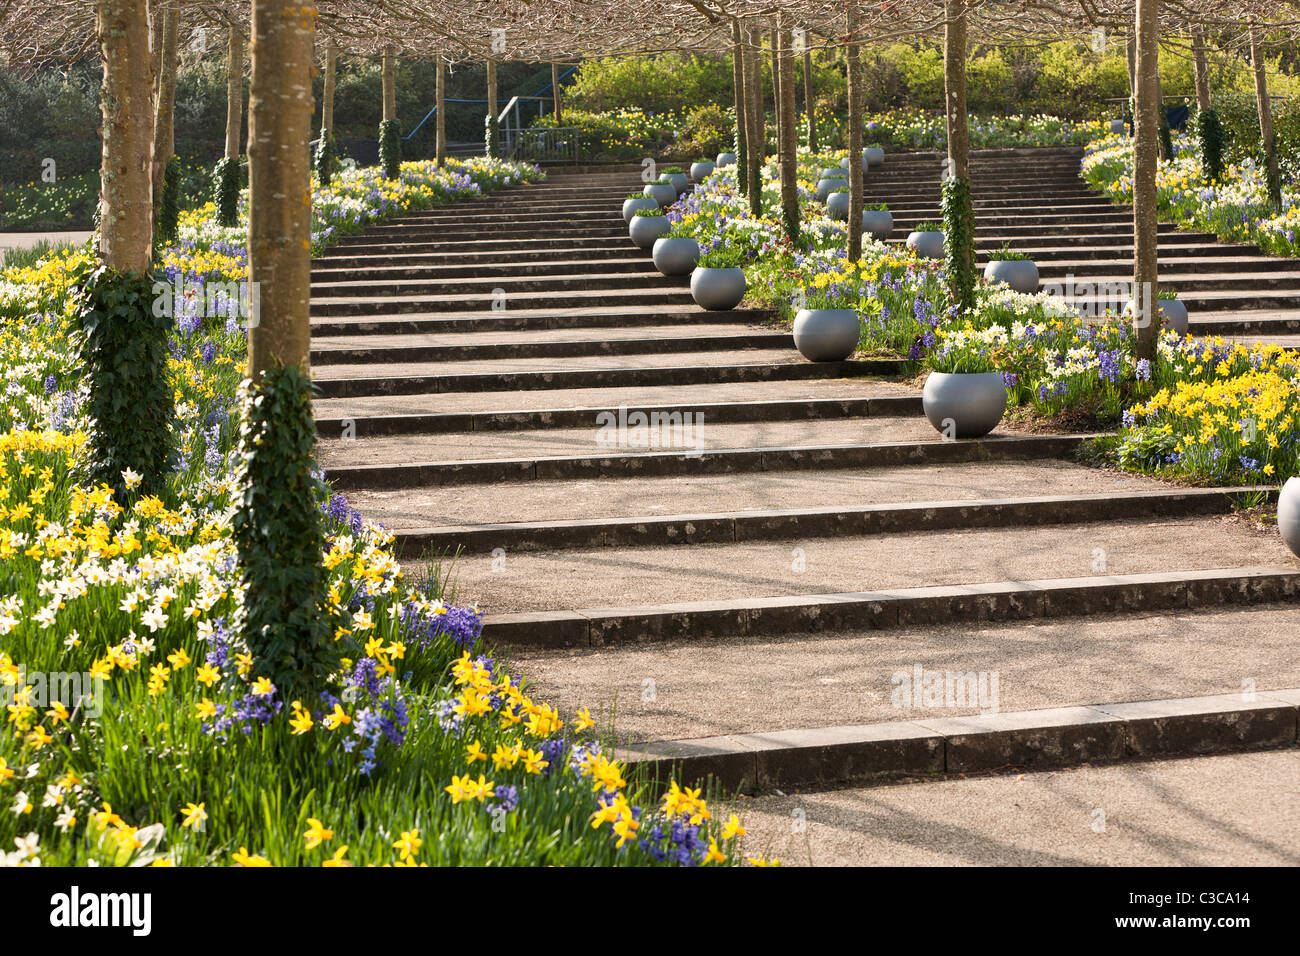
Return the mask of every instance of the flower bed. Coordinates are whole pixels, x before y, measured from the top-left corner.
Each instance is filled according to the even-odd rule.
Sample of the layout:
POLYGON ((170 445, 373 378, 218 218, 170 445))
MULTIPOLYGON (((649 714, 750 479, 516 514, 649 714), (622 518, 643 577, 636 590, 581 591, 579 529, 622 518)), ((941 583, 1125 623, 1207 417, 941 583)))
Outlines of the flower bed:
MULTIPOLYGON (((565 716, 539 701, 480 646, 481 613, 449 603, 437 576, 406 574, 393 557, 391 534, 363 519, 340 495, 320 497, 330 587, 326 614, 337 643, 337 669, 314 698, 284 699, 231 627, 240 585, 231 528, 239 385, 247 341, 237 322, 181 310, 170 346, 182 451, 165 496, 115 500, 110 488, 79 485, 75 466, 85 443, 84 395, 68 334, 76 303, 70 289, 91 267, 90 255, 80 252, 6 274, 0 290, 0 361, 7 384, 0 418, 0 553, 8 575, 0 603, 0 694, 7 695, 6 730, 0 737, 0 845, 3 864, 306 865, 534 864, 689 864, 732 861, 740 822, 715 820, 699 793, 672 787, 661 801, 603 753, 587 711, 565 716), (84 675, 84 683, 52 691, 53 674, 84 675)), ((425 163, 405 164, 400 184, 379 183, 367 169, 316 195, 316 233, 321 243, 393 211, 420 207, 537 175, 527 169, 472 160, 440 172, 425 163)), ((215 228, 200 212, 186 216, 183 243, 162 255, 168 274, 233 282, 246 277, 241 233, 215 228)))
MULTIPOLYGON (((1224 170, 1224 182, 1207 183, 1192 141, 1188 136, 1175 137, 1175 160, 1159 162, 1157 184, 1161 217, 1189 229, 1212 232, 1225 241, 1255 243, 1270 254, 1293 257, 1300 255, 1300 188, 1293 177, 1284 177, 1281 213, 1269 205, 1263 169, 1232 164, 1224 170)), ((1088 143, 1082 165, 1084 179, 1118 203, 1131 203, 1133 186, 1132 139, 1115 133, 1088 143)))
POLYGON ((844 256, 844 225, 827 220, 812 191, 818 169, 835 165, 843 154, 800 155, 799 196, 805 224, 798 245, 788 242, 779 221, 779 188, 776 168, 764 168, 763 215, 752 216, 744 199, 736 193, 733 169, 716 170, 701 186, 668 210, 674 234, 695 236, 702 250, 727 252, 745 269, 751 305, 774 309, 786 323, 800 307, 854 309, 861 319, 859 352, 907 357, 913 370, 1002 372, 1010 404, 1040 417, 1092 428, 1117 428, 1119 463, 1127 468, 1191 480, 1242 484, 1281 479, 1299 471, 1297 459, 1300 425, 1295 412, 1300 373, 1295 354, 1274 346, 1244 347, 1207 339, 1180 339, 1171 329, 1162 332, 1155 361, 1138 360, 1136 336, 1130 320, 1111 314, 1086 320, 1050 294, 1018 294, 1004 286, 980 284, 971 313, 959 317, 949 306, 941 263, 917 258, 904 247, 864 240, 862 259, 852 264, 844 256))
MULTIPOLYGON (((1006 114, 969 117, 970 146, 975 149, 1067 145, 1081 145, 1094 139, 1104 131, 1106 124, 1099 120, 1074 121, 1043 114, 1006 114)), ((943 111, 929 111, 907 108, 901 108, 866 116, 866 145, 875 145, 890 149, 946 149, 946 121, 943 111)))

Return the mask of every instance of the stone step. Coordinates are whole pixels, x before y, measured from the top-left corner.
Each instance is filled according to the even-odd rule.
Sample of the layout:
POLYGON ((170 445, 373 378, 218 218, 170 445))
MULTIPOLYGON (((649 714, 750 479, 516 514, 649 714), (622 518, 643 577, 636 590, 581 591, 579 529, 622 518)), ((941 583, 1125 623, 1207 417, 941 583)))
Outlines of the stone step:
MULTIPOLYGON (((1294 567, 1243 565, 1168 570, 1168 555, 1135 552, 1126 565, 1156 567, 1161 570, 1072 577, 988 580, 988 565, 960 567, 945 556, 937 567, 956 583, 931 586, 731 598, 549 610, 559 598, 592 595, 591 567, 581 568, 581 552, 565 554, 580 571, 566 582, 552 574, 543 579, 542 559, 526 553, 515 557, 512 592, 487 606, 502 607, 528 600, 529 611, 490 613, 485 618, 483 638, 490 645, 586 648, 651 641, 720 641, 779 634, 808 634, 1025 620, 1086 614, 1174 612, 1231 605, 1265 605, 1293 601, 1300 592, 1300 571, 1294 567), (986 578, 982 584, 970 583, 973 576, 986 578), (543 580, 546 586, 525 586, 543 580)), ((679 564, 668 570, 647 559, 647 549, 638 549, 636 572, 619 572, 603 550, 598 567, 612 584, 611 597, 645 593, 644 583, 657 578, 654 595, 697 593, 717 572, 687 576, 679 564)), ((763 561, 770 574, 773 560, 790 567, 790 549, 767 544, 763 561)), ((1195 522, 1181 522, 1190 528, 1186 547, 1201 545, 1208 528, 1195 522)), ((669 552, 683 565, 705 549, 673 549, 669 552)), ((1063 538, 1069 528, 1031 529, 1039 538, 1063 538)), ((1097 529, 1094 541, 1119 537, 1116 524, 1097 529)), ((468 561, 458 564, 457 585, 459 594, 470 594, 464 583, 468 561)), ((733 565, 725 573, 728 581, 749 580, 733 565)), ((846 562, 853 539, 835 539, 827 543, 843 547, 846 562)), ((994 536, 1007 548, 1014 536, 1000 530, 994 536)), ((1150 536, 1137 534, 1133 542, 1136 549, 1150 536)), ((1042 573, 1042 562, 1030 559, 1033 571, 1042 573)), ((1086 559, 1088 552, 1075 550, 1069 557, 1086 559)), ((877 584, 876 569, 862 575, 877 584)), ((1216 534, 1215 545, 1231 550, 1216 534)), ((504 574, 495 586, 504 589, 504 574)))
MULTIPOLYGON (((615 450, 567 456, 441 460, 395 464, 330 466, 331 446, 322 445, 321 456, 333 486, 341 491, 492 482, 522 482, 561 478, 569 479, 613 477, 851 468, 870 465, 903 467, 921 463, 991 460, 1018 461, 1072 456, 1086 436, 996 435, 972 441, 945 441, 932 431, 924 440, 852 444, 717 448, 701 451, 623 452, 615 450)), ((719 426, 722 430, 741 426, 719 426)))
MULTIPOLYGON (((1242 819, 1259 820, 1261 836, 1244 835, 1229 855, 1198 859, 1240 864, 1243 853, 1281 864, 1289 855, 1264 838, 1264 815, 1278 805, 1270 786, 1279 776, 1289 780, 1300 705, 1300 688, 1269 687, 1247 697, 1238 690, 1206 696, 1132 700, 981 714, 978 707, 924 707, 924 693, 911 695, 912 704, 881 715, 880 722, 728 734, 631 744, 615 756, 651 778, 742 793, 761 789, 781 795, 780 818, 755 825, 755 800, 743 803, 748 848, 789 865, 792 853, 809 852, 810 838, 789 834, 791 814, 825 824, 829 818, 838 835, 863 827, 863 806, 873 809, 870 831, 882 844, 865 853, 827 858, 825 840, 817 842, 819 866, 963 862, 1024 864, 1026 851, 1007 844, 1006 807, 1030 802, 1042 819, 1035 831, 1060 825, 1063 799, 1077 806, 1103 788, 1121 807, 1129 829, 1140 837, 1129 853, 1133 862, 1151 863, 1150 833, 1176 833, 1177 849, 1166 855, 1167 865, 1187 865, 1193 845, 1224 846, 1223 796, 1205 778, 1249 778, 1245 767, 1218 765, 1175 786, 1166 779, 1178 762, 1151 758, 1198 755, 1184 764, 1230 759, 1205 755, 1284 747, 1282 753, 1253 755, 1246 759, 1271 761, 1258 768, 1244 809, 1237 798, 1229 830, 1238 837, 1242 819), (1037 794, 1027 796, 1025 774, 962 779, 1005 790, 991 800, 998 814, 973 825, 971 794, 923 792, 897 799, 896 788, 873 787, 869 795, 840 789, 844 784, 873 783, 889 778, 932 779, 941 774, 982 774, 1019 770, 1040 771, 1078 764, 1100 779, 1062 782, 1059 774, 1046 774, 1037 794), (1140 760, 1141 775, 1121 797, 1116 761, 1140 760), (920 831, 937 827, 945 834, 959 832, 966 845, 953 849, 949 835, 929 846, 920 831), (832 792, 786 798, 781 790, 836 789, 832 792), (832 816, 824 804, 847 794, 847 806, 832 816), (1134 792, 1148 804, 1138 813, 1134 792), (1170 827, 1171 808, 1179 819, 1170 827)), ((1028 853, 1035 862, 1116 864, 1116 848, 1109 844, 1084 853, 1028 853)), ((1242 613, 1205 611, 1179 616, 1198 625, 1204 620, 1237 621, 1242 613)), ((1114 689, 1129 696, 1151 679, 1135 673, 1136 682, 1114 689)), ((926 678, 914 669, 893 672, 899 682, 926 678)), ((946 672, 935 672, 939 696, 945 695, 946 672)), ((1064 827, 1056 839, 1067 845, 1078 839, 1064 827)), ((1084 678, 1084 668, 1072 662, 1068 672, 1084 678)), ((1196 638, 1213 640, 1205 629, 1197 626, 1196 638)))
POLYGON ((530 251, 569 250, 591 248, 608 248, 615 244, 616 239, 627 244, 624 248, 632 248, 626 227, 616 235, 583 235, 540 237, 497 238, 485 239, 480 237, 461 241, 404 240, 400 242, 376 241, 363 234, 333 247, 334 255, 350 257, 363 255, 380 256, 403 254, 417 254, 474 255, 486 252, 496 253, 500 252, 521 253, 530 251))
MULTIPOLYGON (((1193 315, 1203 314, 1209 312, 1231 312, 1237 310, 1256 312, 1263 310, 1295 312, 1300 309, 1300 286, 1293 288, 1226 289, 1212 288, 1193 289, 1185 293, 1179 289, 1179 298, 1193 315)), ((1092 296, 1065 298, 1078 307, 1093 311, 1108 304, 1106 299, 1092 296)), ((1179 288, 1177 280, 1171 279, 1169 285, 1179 288)), ((1183 287, 1191 287, 1194 283, 1184 282, 1183 287)))
POLYGON ((1001 528, 1210 515, 1230 513, 1243 488, 1198 488, 1107 494, 1062 495, 849 506, 829 506, 764 510, 522 522, 501 522, 396 528, 398 555, 415 558, 428 553, 483 553, 608 548, 654 547, 778 540, 804 540, 845 535, 862 536, 944 530, 1001 528))
MULTIPOLYGON (((557 220, 543 224, 498 225, 491 228, 492 241, 585 238, 606 238, 612 236, 626 236, 628 227, 620 215, 611 215, 599 221, 588 223, 565 220, 557 220)), ((484 231, 465 224, 444 227, 405 227, 399 232, 381 231, 375 228, 358 237, 348 237, 338 242, 337 247, 347 251, 364 244, 400 242, 404 245, 427 242, 448 243, 474 242, 482 240, 484 231)))
POLYGON ((362 270, 372 268, 413 268, 426 267, 473 270, 478 263, 487 266, 518 266, 522 273, 531 265, 545 266, 559 262, 574 261, 591 263, 624 261, 631 268, 630 262, 651 262, 648 253, 617 237, 602 244, 517 251, 511 250, 490 250, 473 253, 438 252, 405 254, 342 256, 324 256, 313 260, 312 275, 338 270, 362 270))
POLYGON ((1243 310, 1236 311, 1212 311, 1202 312, 1189 316, 1189 328, 1193 334, 1201 335, 1246 336, 1263 334, 1276 336, 1288 333, 1300 333, 1300 309, 1285 311, 1273 310, 1243 310))
POLYGON ((570 259, 559 258, 521 262, 495 262, 411 265, 372 265, 348 268, 312 268, 312 283, 334 283, 420 279, 469 279, 495 277, 559 276, 578 274, 641 273, 658 274, 651 257, 627 257, 618 258, 570 259))
POLYGON ((505 391, 539 389, 686 384, 843 377, 853 375, 900 375, 905 363, 893 359, 823 363, 808 363, 791 350, 749 350, 692 354, 688 365, 677 355, 592 356, 569 359, 559 366, 554 360, 530 360, 508 359, 474 363, 413 363, 401 366, 327 365, 313 371, 318 394, 324 398, 472 391, 505 391))
POLYGON ((464 229, 479 226, 485 227, 535 225, 541 227, 553 224, 603 223, 615 220, 622 221, 620 201, 553 211, 514 208, 501 211, 484 210, 448 212, 436 217, 430 216, 398 223, 386 220, 368 228, 367 233, 374 236, 395 238, 450 229, 464 229))
POLYGON ((556 338, 534 341, 513 341, 507 333, 477 333, 436 336, 405 336, 406 343, 373 341, 377 336, 359 336, 354 344, 344 345, 333 342, 314 342, 310 357, 313 367, 341 363, 387 363, 474 362, 495 359, 522 359, 609 355, 641 355, 652 353, 712 352, 743 349, 781 349, 789 346, 793 340, 789 332, 734 326, 692 329, 686 335, 682 330, 646 328, 644 336, 614 338, 592 336, 556 338), (485 337, 500 341, 483 341, 485 337))
POLYGON ((420 296, 428 299, 446 296, 474 296, 478 301, 491 300, 502 290, 508 307, 509 300, 533 293, 610 290, 622 293, 631 289, 680 291, 689 288, 689 276, 664 276, 657 272, 624 271, 610 273, 576 272, 554 275, 525 275, 392 279, 370 278, 347 281, 311 281, 312 301, 358 297, 372 298, 377 303, 390 298, 420 296))
POLYGON ((390 434, 575 427, 590 422, 598 412, 621 409, 700 411, 710 423, 729 421, 787 421, 886 414, 901 415, 920 414, 920 393, 905 383, 866 379, 770 380, 772 381, 536 390, 520 392, 446 392, 436 395, 403 395, 329 399, 317 398, 313 404, 321 434, 338 434, 346 420, 352 422, 359 437, 390 434))
MULTIPOLYGON (((1142 476, 1096 470, 1064 459, 1019 460, 1013 466, 1002 460, 917 462, 903 468, 881 463, 837 469, 735 472, 728 474, 689 474, 578 479, 539 479, 531 482, 349 491, 349 499, 365 514, 399 533, 439 526, 474 524, 570 522, 603 519, 615 522, 679 515, 685 510, 703 514, 755 512, 829 506, 848 513, 882 505, 899 506, 939 502, 1096 494, 1163 493, 1186 490, 1142 476)), ((807 382, 823 395, 833 383, 807 382)), ((836 393, 850 395, 841 385, 836 393)))
MULTIPOLYGON (((1279 268, 1279 262, 1276 258, 1260 257, 1201 255, 1185 256, 1180 253, 1161 255, 1158 264, 1160 275, 1208 274, 1271 272, 1279 268)), ((1131 263, 1131 254, 1126 257, 1118 257, 1112 260, 1092 259, 1067 259, 1049 260, 1039 264, 1039 276, 1056 278, 1068 275, 1085 276, 1103 276, 1116 274, 1116 262, 1131 263)), ((982 255, 976 260, 981 267, 987 262, 982 255)), ((1300 276, 1300 264, 1296 274, 1300 276)))
MULTIPOLYGON (((360 297, 337 296, 312 298, 310 306, 311 317, 363 316, 421 313, 475 312, 490 311, 495 297, 489 293, 453 295, 413 295, 391 296, 373 300, 360 297)), ((688 288, 623 287, 606 289, 579 288, 568 292, 517 294, 505 303, 509 308, 496 311, 585 308, 615 308, 631 306, 695 305, 688 288)))
POLYGON ((507 310, 484 308, 448 314, 439 312, 415 311, 400 315, 360 314, 313 318, 311 326, 313 336, 370 334, 445 333, 609 328, 613 329, 678 324, 685 326, 725 323, 749 324, 767 320, 773 313, 759 309, 743 309, 719 311, 702 310, 692 302, 688 303, 613 306, 595 305, 558 310, 551 308, 514 308, 507 310))

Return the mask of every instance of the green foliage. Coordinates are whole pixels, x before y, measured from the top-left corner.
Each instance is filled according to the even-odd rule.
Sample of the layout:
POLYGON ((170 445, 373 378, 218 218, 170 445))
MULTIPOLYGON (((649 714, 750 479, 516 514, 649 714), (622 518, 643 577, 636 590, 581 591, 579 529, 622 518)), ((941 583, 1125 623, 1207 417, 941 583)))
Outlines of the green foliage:
POLYGON ((1011 249, 1008 243, 999 249, 988 254, 989 261, 1026 261, 1030 258, 1026 253, 1011 249))
POLYGON ((485 148, 486 157, 497 159, 501 158, 501 141, 499 121, 497 117, 489 114, 485 118, 484 130, 485 148))
POLYGON ((83 291, 74 337, 78 353, 78 373, 89 388, 87 415, 95 421, 89 433, 85 468, 88 481, 109 484, 123 501, 128 495, 122 471, 129 469, 142 477, 139 494, 161 493, 174 458, 175 407, 168 377, 168 335, 173 326, 172 317, 156 307, 152 276, 117 272, 103 265, 76 278, 83 291))
POLYGON ((945 268, 951 300, 963 314, 973 306, 976 279, 974 261, 975 228, 973 205, 969 181, 951 177, 943 182, 941 205, 944 221, 945 245, 945 268))
POLYGON ((325 607, 328 576, 321 559, 325 536, 318 502, 328 497, 328 490, 316 472, 314 460, 315 429, 311 406, 311 382, 295 366, 263 372, 259 381, 248 385, 243 407, 235 477, 238 505, 231 523, 245 595, 235 615, 235 631, 243 637, 262 675, 270 678, 287 701, 320 686, 337 662, 325 607))
POLYGON ((1172 138, 1171 130, 1167 121, 1167 116, 1162 109, 1161 114, 1159 128, 1159 137, 1161 153, 1161 158, 1166 161, 1172 161, 1175 157, 1175 153, 1172 138))
POLYGON ((625 108, 639 108, 651 113, 664 113, 707 104, 725 104, 733 101, 732 71, 730 57, 677 53, 643 57, 612 57, 587 60, 576 73, 567 94, 574 107, 584 110, 601 111, 625 108))
POLYGON ((395 119, 381 121, 379 132, 379 155, 380 165, 383 169, 385 177, 389 179, 398 179, 400 174, 401 152, 400 127, 399 121, 395 119))
POLYGON ((239 218, 240 167, 238 158, 223 158, 216 164, 213 174, 213 201, 216 207, 218 224, 225 227, 238 226, 239 218))
POLYGON ((333 131, 322 129, 313 160, 313 164, 321 187, 328 187, 331 182, 336 161, 336 152, 332 132, 333 131))
POLYGON ((181 162, 179 158, 173 155, 169 160, 164 170, 162 194, 159 201, 158 218, 155 227, 155 243, 170 243, 176 239, 180 209, 180 192, 181 162))
POLYGON ((681 120, 673 152, 680 154, 701 153, 711 159, 719 153, 733 148, 735 134, 734 109, 726 108, 717 104, 704 104, 690 109, 681 120))
POLYGON ((100 185, 99 173, 95 172, 49 183, 38 180, 26 185, 6 188, 0 192, 0 228, 29 230, 83 228, 90 225, 96 212, 100 185))
POLYGON ((1197 112, 1196 125, 1203 170, 1207 182, 1217 182, 1222 179, 1224 164, 1224 148, 1226 140, 1226 134, 1217 112, 1213 108, 1197 112))

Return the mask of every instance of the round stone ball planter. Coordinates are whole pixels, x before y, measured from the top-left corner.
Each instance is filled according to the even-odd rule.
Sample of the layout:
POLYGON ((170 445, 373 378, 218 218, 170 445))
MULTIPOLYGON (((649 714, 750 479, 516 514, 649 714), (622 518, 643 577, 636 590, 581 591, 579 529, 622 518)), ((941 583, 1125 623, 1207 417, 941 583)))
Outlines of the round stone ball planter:
POLYGON ((1033 260, 990 260, 984 269, 984 278, 989 282, 1001 282, 1017 292, 1028 294, 1037 293, 1039 285, 1039 271, 1033 260))
POLYGON ((659 202, 652 197, 648 196, 643 196, 638 198, 630 198, 625 200, 622 207, 623 218, 630 225, 637 210, 644 209, 655 209, 659 208, 659 202))
POLYGON ((1124 119, 1112 119, 1109 123, 1109 131, 1113 134, 1123 134, 1126 128, 1124 119))
POLYGON ((668 173, 667 176, 671 182, 676 192, 676 194, 679 198, 689 187, 690 182, 687 173, 668 173))
POLYGON ((923 388, 923 411, 930 422, 944 437, 959 438, 977 438, 988 434, 1000 423, 1006 407, 1006 388, 1000 373, 951 373, 931 372, 923 388))
POLYGON ((923 232, 913 231, 907 236, 906 245, 922 258, 941 260, 945 258, 944 241, 944 234, 940 231, 927 231, 923 232))
POLYGON ((656 241, 671 228, 671 224, 666 216, 635 216, 629 226, 629 235, 636 246, 642 249, 651 249, 656 241))
POLYGON ((850 210, 850 192, 833 192, 828 197, 826 203, 827 214, 832 220, 847 222, 850 210))
POLYGON ((826 202, 833 191, 848 188, 847 180, 840 178, 823 178, 818 181, 817 186, 817 199, 822 202, 826 202))
POLYGON ((1300 558, 1300 477, 1291 477, 1284 484, 1279 495, 1277 513, 1278 526, 1283 541, 1291 552, 1300 558))
POLYGON ((696 267, 691 274, 690 288, 694 301, 704 309, 716 311, 734 309, 743 300, 747 287, 743 270, 737 267, 727 268, 716 268, 696 267))
POLYGON ((794 343, 799 352, 811 362, 833 362, 845 360, 857 349, 860 337, 860 322, 856 311, 849 309, 805 309, 797 313, 793 328, 794 343))
POLYGON ((677 276, 690 274, 696 267, 700 254, 698 243, 695 239, 688 237, 675 237, 661 236, 654 241, 652 249, 652 258, 657 269, 665 276, 677 276))
MULTIPOLYGON (((1187 336, 1189 329, 1189 314, 1186 306, 1182 301, 1174 299, 1166 299, 1157 301, 1158 310, 1162 315, 1162 321, 1167 320, 1170 327, 1181 336, 1187 336)), ((1135 314, 1137 306, 1134 300, 1130 300, 1125 304, 1124 314, 1130 316, 1135 314)))
POLYGON ((716 166, 721 167, 734 166, 737 161, 737 154, 733 152, 721 152, 716 157, 716 166))
POLYGON ((892 233, 894 226, 892 214, 887 210, 864 210, 862 216, 862 224, 863 232, 879 240, 884 240, 892 233))
POLYGON ((877 147, 868 147, 863 149, 863 158, 871 167, 883 165, 885 158, 885 152, 883 148, 877 147))
POLYGON ((666 208, 677 200, 677 189, 670 183, 652 183, 645 186, 643 191, 646 196, 655 199, 661 208, 666 208))
MULTIPOLYGON (((864 174, 868 173, 871 165, 864 151, 861 161, 862 170, 864 174)), ((850 167, 850 159, 846 156, 841 162, 841 168, 847 171, 850 167)))
POLYGON ((701 161, 692 164, 690 168, 690 178, 697 182, 701 182, 711 174, 717 167, 716 163, 708 161, 701 161))

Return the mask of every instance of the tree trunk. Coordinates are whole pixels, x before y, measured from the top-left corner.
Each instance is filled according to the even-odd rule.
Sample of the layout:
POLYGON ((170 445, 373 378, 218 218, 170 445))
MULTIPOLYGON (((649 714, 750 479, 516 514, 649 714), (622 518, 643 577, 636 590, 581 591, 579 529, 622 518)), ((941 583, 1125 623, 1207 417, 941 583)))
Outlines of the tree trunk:
POLYGON ((815 103, 813 89, 812 54, 805 38, 805 47, 803 53, 803 72, 804 102, 807 126, 807 144, 810 152, 815 153, 818 149, 815 103))
POLYGON ((960 184, 949 200, 951 207, 947 210, 953 221, 945 224, 947 235, 947 268, 950 290, 954 303, 964 311, 972 306, 975 268, 974 209, 970 194, 969 153, 970 148, 966 94, 966 64, 968 40, 967 0, 946 0, 946 14, 944 47, 946 122, 948 146, 948 177, 960 184))
POLYGON ((174 153, 174 110, 177 72, 179 13, 175 5, 169 4, 157 11, 154 21, 161 21, 160 37, 161 45, 157 58, 158 72, 156 79, 154 143, 154 154, 152 166, 152 187, 155 212, 162 196, 163 183, 166 166, 174 153))
POLYGON ((749 97, 749 117, 751 125, 748 138, 749 150, 749 196, 751 213, 756 216, 762 213, 762 192, 763 178, 762 173, 766 155, 766 133, 762 83, 761 32, 753 28, 749 33, 749 54, 747 58, 750 77, 746 89, 749 97))
POLYGON ((225 159, 235 159, 239 157, 243 114, 244 39, 236 22, 232 21, 230 25, 227 56, 227 113, 225 133, 225 159))
POLYGON ((149 19, 146 0, 98 0, 96 26, 103 65, 102 108, 101 219, 99 254, 104 264, 120 272, 147 273, 151 266, 152 234, 153 85, 149 19))
POLYGON ((1261 46, 1261 36, 1258 24, 1252 20, 1250 27, 1250 49, 1262 145, 1265 154, 1266 172, 1266 184, 1270 203, 1276 212, 1281 210, 1281 192, 1275 133, 1267 77, 1267 66, 1261 46))
POLYGON ((749 164, 748 157, 748 108, 744 62, 743 41, 739 20, 733 20, 731 25, 732 39, 733 90, 736 128, 735 145, 737 159, 736 168, 738 190, 743 195, 747 194, 749 164))
POLYGON ((395 65, 395 48, 391 43, 383 47, 381 64, 382 106, 382 121, 396 120, 395 65))
POLYGON ((793 35, 784 14, 781 26, 776 35, 778 59, 778 87, 780 94, 778 129, 779 133, 781 185, 783 220, 787 236, 793 244, 799 239, 800 217, 798 198, 797 156, 798 134, 795 100, 794 65, 792 45, 793 35))
POLYGON ((557 62, 551 61, 551 79, 553 98, 553 109, 556 127, 562 126, 562 110, 561 95, 559 75, 559 67, 557 62))
POLYGON ((1154 361, 1158 327, 1158 298, 1157 244, 1158 232, 1157 173, 1159 150, 1159 0, 1136 0, 1135 27, 1134 210, 1134 271, 1132 297, 1136 304, 1134 317, 1137 330, 1137 357, 1154 361))
POLYGON ((850 194, 850 203, 847 244, 847 256, 850 262, 858 262, 862 253, 862 220, 864 209, 864 178, 862 166, 863 140, 863 91, 861 53, 856 36, 858 19, 857 0, 848 0, 847 7, 848 45, 846 51, 848 95, 848 159, 850 194))
POLYGON ((435 55, 435 97, 436 101, 435 120, 435 159, 438 167, 444 167, 446 159, 446 119, 445 96, 445 64, 441 55, 435 55))
POLYGON ((780 85, 782 79, 779 61, 779 52, 780 42, 777 28, 772 28, 769 32, 769 40, 771 48, 770 61, 770 67, 772 76, 773 108, 774 122, 778 154, 783 141, 782 132, 782 124, 785 118, 781 107, 782 101, 782 93, 780 85))
POLYGON ((337 63, 337 46, 334 39, 327 40, 323 82, 321 120, 321 129, 322 135, 328 134, 330 138, 334 138, 334 106, 337 63))
POLYGON ((493 59, 488 59, 486 63, 487 99, 487 116, 496 117, 499 111, 498 102, 497 62, 493 59))
POLYGON ((312 136, 313 100, 311 82, 313 63, 313 36, 316 8, 299 0, 254 0, 252 10, 251 75, 249 113, 249 160, 250 204, 248 249, 250 277, 259 302, 250 322, 248 341, 248 375, 256 384, 265 370, 296 365, 303 375, 308 375, 310 340, 309 315, 311 214, 311 183, 308 144, 312 136))
POLYGON ((1206 47, 1206 32, 1204 26, 1198 25, 1193 28, 1194 76, 1198 112, 1211 109, 1212 105, 1206 47))

